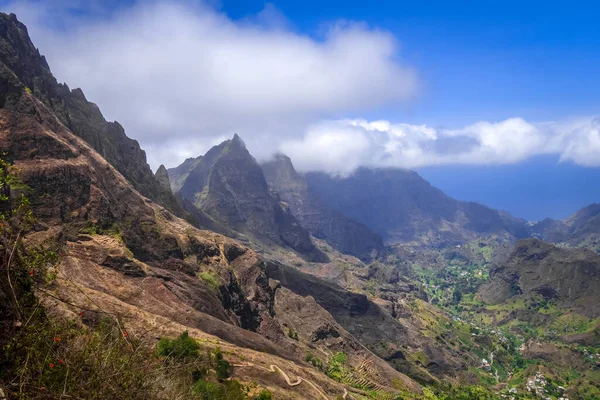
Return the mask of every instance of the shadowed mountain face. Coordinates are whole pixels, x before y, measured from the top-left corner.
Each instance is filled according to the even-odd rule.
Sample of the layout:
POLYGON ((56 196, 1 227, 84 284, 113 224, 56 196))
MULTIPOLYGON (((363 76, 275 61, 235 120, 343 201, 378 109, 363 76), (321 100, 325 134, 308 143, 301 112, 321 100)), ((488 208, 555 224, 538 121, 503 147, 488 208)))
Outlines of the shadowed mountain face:
POLYGON ((527 239, 519 242, 507 261, 493 268, 490 273, 491 281, 480 288, 478 296, 484 301, 493 304, 499 304, 514 296, 523 296, 529 298, 537 295, 541 296, 546 300, 552 300, 564 307, 568 307, 591 317, 598 317, 600 313, 600 294, 598 290, 600 283, 600 257, 588 249, 576 249, 560 248, 536 239, 527 239))
POLYGON ((270 188, 279 195, 286 204, 291 212, 305 228, 309 230, 312 235, 318 238, 323 239, 333 247, 342 253, 353 255, 365 261, 371 260, 383 254, 384 250, 383 242, 380 236, 371 231, 367 226, 358 222, 331 208, 322 202, 316 193, 310 189, 304 177, 296 172, 289 157, 279 154, 271 161, 261 165, 270 188))
POLYGON ((97 106, 86 99, 81 89, 70 90, 67 85, 58 83, 52 74, 44 56, 42 57, 29 38, 26 26, 19 22, 14 15, 0 14, 0 61, 50 110, 72 132, 83 139, 110 163, 143 195, 164 205, 179 214, 180 210, 172 193, 161 188, 146 161, 146 155, 137 142, 127 137, 123 128, 118 122, 107 122, 97 106))
POLYGON ((600 204, 595 203, 581 209, 565 220, 555 220, 547 218, 539 222, 532 227, 533 232, 536 237, 553 242, 566 242, 572 245, 579 245, 584 244, 588 247, 595 248, 600 248, 600 204))
POLYGON ((268 245, 286 245, 312 261, 322 262, 327 260, 326 255, 316 248, 312 242, 309 234, 289 212, 285 210, 277 197, 270 192, 262 170, 256 161, 250 154, 239 136, 235 135, 232 139, 212 148, 202 157, 188 160, 178 167, 169 171, 170 178, 178 194, 188 206, 192 206, 205 217, 230 230, 247 236, 268 245))
POLYGON ((305 177, 309 188, 317 194, 327 205, 364 224, 383 237, 387 243, 411 243, 441 246, 462 243, 482 234, 499 234, 518 238, 529 237, 530 229, 526 221, 476 203, 458 201, 449 197, 426 181, 415 172, 397 169, 372 169, 361 168, 348 178, 336 178, 323 173, 308 173, 305 177))

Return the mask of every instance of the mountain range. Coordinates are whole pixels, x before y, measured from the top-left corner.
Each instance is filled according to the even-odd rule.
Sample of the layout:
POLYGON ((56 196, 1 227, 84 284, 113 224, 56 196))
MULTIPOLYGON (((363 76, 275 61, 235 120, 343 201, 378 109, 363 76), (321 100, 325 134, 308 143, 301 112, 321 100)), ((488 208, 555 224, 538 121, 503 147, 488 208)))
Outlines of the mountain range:
MULTIPOLYGON (((69 322, 71 329, 93 332, 109 319, 119 326, 118 340, 158 350, 158 339, 184 334, 209 354, 206 365, 181 378, 186 385, 206 379, 217 388, 238 380, 246 386, 245 398, 259 398, 254 389, 265 389, 277 399, 494 399, 514 388, 526 398, 525 378, 543 372, 564 386, 568 369, 556 354, 573 357, 568 388, 573 397, 595 394, 595 363, 579 360, 582 345, 588 352, 598 348, 598 256, 594 254, 600 206, 592 204, 565 221, 544 220, 537 225, 476 203, 458 201, 437 190, 415 172, 398 169, 360 169, 348 177, 296 172, 290 157, 280 154, 260 165, 237 135, 173 169, 162 166, 153 174, 137 141, 130 139, 119 123, 106 121, 97 106, 87 100, 82 91, 57 82, 47 62, 33 44, 24 25, 12 14, 0 14, 0 147, 23 185, 10 185, 5 170, 2 201, 11 205, 24 195, 36 221, 13 236, 7 229, 15 220, 1 226, 4 270, 0 283, 1 348, 20 349, 19 340, 31 320, 25 319, 12 282, 12 252, 5 243, 25 237, 17 260, 27 262, 26 249, 45 249, 56 255, 56 261, 38 281, 35 270, 25 268, 14 282, 19 282, 26 298, 38 298, 46 319, 69 322), (220 376, 223 356, 228 361, 227 379, 220 376), (562 349, 550 356, 539 343, 562 349), (534 315, 547 313, 543 323, 534 315), (567 331, 550 335, 559 326, 567 331), (559 247, 530 237, 556 242, 559 247)), ((38 385, 12 385, 11 370, 24 375, 29 361, 0 359, 0 394, 10 397, 24 390, 47 391, 49 399, 65 395, 67 378, 52 382, 62 365, 72 366, 73 360, 45 366, 38 385)), ((53 353, 78 340, 60 342, 60 333, 40 331, 39 340, 53 343, 53 353)), ((169 398, 170 382, 158 381, 156 398, 169 398)), ((73 372, 91 368, 89 364, 72 368, 73 372)), ((111 349, 99 359, 109 360, 111 349)))

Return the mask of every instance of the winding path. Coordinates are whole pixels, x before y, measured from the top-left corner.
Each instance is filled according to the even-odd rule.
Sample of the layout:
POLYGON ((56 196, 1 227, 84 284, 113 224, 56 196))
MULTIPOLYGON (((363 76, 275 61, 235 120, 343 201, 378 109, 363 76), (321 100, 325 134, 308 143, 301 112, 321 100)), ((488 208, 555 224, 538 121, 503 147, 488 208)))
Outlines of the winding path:
MULTIPOLYGON (((495 349, 491 352, 489 357, 490 359, 490 368, 492 367, 494 360, 494 354, 497 350, 498 352, 498 346, 496 345, 495 349)), ((497 367, 495 370, 494 368, 495 378, 498 384, 500 380, 498 372, 498 371, 497 367)))
MULTIPOLYGON (((303 382, 307 383, 309 385, 318 392, 321 397, 326 400, 330 400, 321 390, 318 386, 311 381, 303 378, 299 376, 296 377, 296 381, 293 382, 289 375, 278 366, 273 364, 270 365, 268 369, 259 365, 256 365, 250 362, 243 364, 233 364, 233 367, 256 367, 265 369, 271 372, 279 372, 283 377, 288 385, 288 386, 292 387, 297 386, 303 382)), ((344 392, 342 396, 343 399, 346 399, 348 395, 346 388, 344 388, 344 392)))

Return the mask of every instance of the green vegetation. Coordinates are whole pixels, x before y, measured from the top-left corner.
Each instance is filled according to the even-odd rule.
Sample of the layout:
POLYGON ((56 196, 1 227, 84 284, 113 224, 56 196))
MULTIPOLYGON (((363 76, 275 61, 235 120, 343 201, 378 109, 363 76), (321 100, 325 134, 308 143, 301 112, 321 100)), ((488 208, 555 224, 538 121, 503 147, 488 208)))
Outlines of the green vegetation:
POLYGON ((215 364, 215 370, 217 378, 220 382, 230 377, 232 371, 232 367, 229 362, 224 359, 221 349, 217 346, 213 351, 211 355, 211 360, 213 360, 215 364))
POLYGON ((241 400, 248 399, 247 393, 244 387, 237 381, 233 380, 225 382, 224 383, 207 381, 203 379, 199 379, 194 385, 193 389, 193 393, 198 396, 202 400, 241 400))
POLYGON ((184 331, 180 336, 175 339, 162 338, 157 345, 157 350, 158 354, 169 359, 172 359, 180 361, 194 357, 198 357, 200 347, 194 339, 190 338, 187 331, 184 331))
POLYGON ((214 290, 218 290, 220 286, 220 282, 219 277, 215 274, 211 272, 200 272, 199 274, 199 278, 207 284, 214 290))
POLYGON ((304 360, 312 365, 317 368, 323 370, 323 362, 312 353, 310 351, 306 353, 304 360))
POLYGON ((288 328, 288 337, 289 337, 297 341, 298 340, 299 340, 298 334, 292 327, 288 328))
POLYGON ((273 400, 273 396, 271 392, 266 389, 259 393, 259 394, 256 398, 256 400, 273 400))
POLYGON ((334 354, 332 358, 330 359, 329 364, 327 371, 327 375, 333 379, 341 382, 345 376, 345 371, 344 364, 347 358, 346 354, 342 352, 339 352, 334 354))
POLYGON ((123 243, 122 230, 118 224, 113 224, 106 226, 102 226, 97 224, 92 221, 87 221, 87 225, 78 231, 83 234, 94 235, 107 235, 113 237, 123 243))

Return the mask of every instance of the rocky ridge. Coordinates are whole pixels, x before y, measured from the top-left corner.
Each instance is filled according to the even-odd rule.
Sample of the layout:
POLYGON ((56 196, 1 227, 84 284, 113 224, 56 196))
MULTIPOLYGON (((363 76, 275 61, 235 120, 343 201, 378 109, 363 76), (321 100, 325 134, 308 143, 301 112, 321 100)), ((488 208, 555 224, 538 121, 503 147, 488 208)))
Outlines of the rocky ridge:
POLYGON ((192 213, 199 212, 226 229, 248 237, 255 242, 268 246, 275 245, 289 247, 311 261, 324 262, 328 261, 327 256, 315 247, 308 233, 288 210, 283 207, 277 195, 270 192, 262 170, 257 162, 249 153, 240 137, 236 134, 232 139, 210 149, 204 156, 184 162, 180 167, 169 170, 170 178, 174 183, 174 189, 179 189, 176 193, 188 206, 187 210, 192 213))
POLYGON ((323 240, 342 253, 355 256, 365 261, 370 261, 384 255, 385 249, 381 237, 373 232, 365 225, 345 216, 340 212, 327 206, 319 199, 318 195, 311 190, 303 176, 297 173, 289 157, 282 154, 277 154, 274 159, 261 165, 270 188, 278 194, 290 211, 298 220, 302 226, 309 230, 312 235, 323 240))

